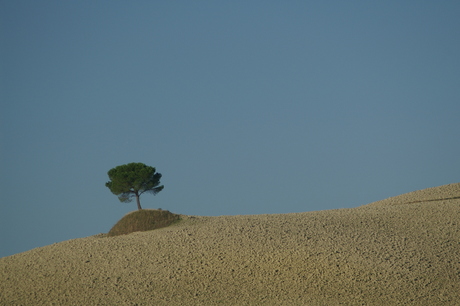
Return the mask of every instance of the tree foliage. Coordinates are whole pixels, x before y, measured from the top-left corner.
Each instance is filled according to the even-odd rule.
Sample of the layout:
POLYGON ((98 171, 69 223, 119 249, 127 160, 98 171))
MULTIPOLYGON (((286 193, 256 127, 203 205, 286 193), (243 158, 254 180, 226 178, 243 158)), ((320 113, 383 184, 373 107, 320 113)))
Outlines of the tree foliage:
POLYGON ((139 210, 142 209, 140 203, 139 197, 144 193, 150 193, 154 195, 164 189, 164 185, 160 185, 160 180, 162 176, 160 173, 156 173, 156 169, 154 167, 148 166, 142 163, 131 163, 118 166, 108 171, 109 181, 105 184, 113 194, 117 195, 121 202, 131 202, 133 198, 136 198, 137 205, 139 210))

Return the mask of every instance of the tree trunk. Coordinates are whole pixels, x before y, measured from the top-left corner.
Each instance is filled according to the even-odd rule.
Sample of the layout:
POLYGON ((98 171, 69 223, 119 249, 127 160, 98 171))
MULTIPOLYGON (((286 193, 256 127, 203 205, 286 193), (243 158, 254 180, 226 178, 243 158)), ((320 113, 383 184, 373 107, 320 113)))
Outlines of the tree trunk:
POLYGON ((136 196, 136 199, 138 210, 141 210, 142 208, 140 204, 139 194, 138 196, 138 194, 134 195, 136 196))

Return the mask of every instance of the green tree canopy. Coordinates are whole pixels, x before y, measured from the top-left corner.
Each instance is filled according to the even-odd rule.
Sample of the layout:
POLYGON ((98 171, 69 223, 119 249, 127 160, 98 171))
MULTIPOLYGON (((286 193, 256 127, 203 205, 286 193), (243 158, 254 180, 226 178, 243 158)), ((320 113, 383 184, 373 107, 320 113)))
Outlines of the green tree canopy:
POLYGON ((113 194, 117 195, 121 202, 131 202, 134 197, 136 198, 137 206, 140 211, 141 208, 139 196, 146 192, 154 195, 163 190, 164 186, 159 184, 162 176, 160 173, 156 173, 156 168, 148 166, 142 163, 130 163, 128 164, 118 166, 108 171, 109 180, 105 185, 113 194))

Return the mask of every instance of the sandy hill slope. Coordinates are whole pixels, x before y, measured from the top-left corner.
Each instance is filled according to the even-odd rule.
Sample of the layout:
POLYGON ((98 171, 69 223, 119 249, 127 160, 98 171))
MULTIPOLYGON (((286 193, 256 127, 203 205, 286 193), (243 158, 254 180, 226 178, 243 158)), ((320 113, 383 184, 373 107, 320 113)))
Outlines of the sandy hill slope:
POLYGON ((62 242, 0 259, 0 305, 429 305, 460 305, 460 184, 451 184, 414 192, 356 208, 288 214, 205 217, 183 216, 183 221, 166 228, 114 237, 95 236, 62 242))

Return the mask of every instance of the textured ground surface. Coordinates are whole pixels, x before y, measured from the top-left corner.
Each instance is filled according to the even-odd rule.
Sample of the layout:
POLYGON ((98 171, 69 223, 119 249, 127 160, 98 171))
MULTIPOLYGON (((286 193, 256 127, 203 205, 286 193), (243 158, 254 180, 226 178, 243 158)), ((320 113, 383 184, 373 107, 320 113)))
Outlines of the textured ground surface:
POLYGON ((355 208, 290 214, 207 217, 183 216, 183 221, 166 228, 115 237, 96 236, 66 241, 0 259, 0 305, 402 305, 460 305, 460 184, 452 184, 418 191, 355 208))

